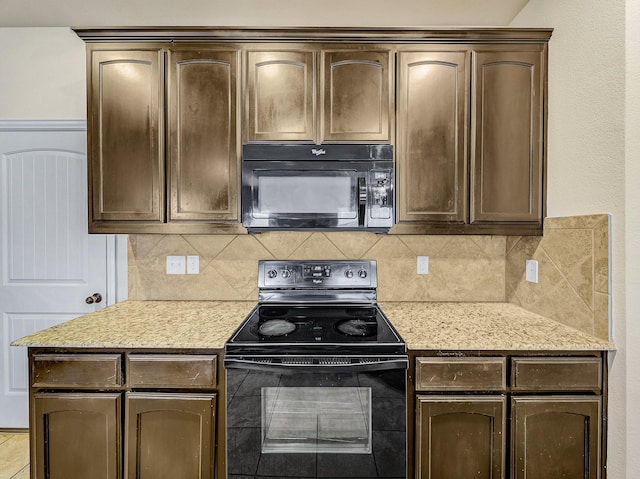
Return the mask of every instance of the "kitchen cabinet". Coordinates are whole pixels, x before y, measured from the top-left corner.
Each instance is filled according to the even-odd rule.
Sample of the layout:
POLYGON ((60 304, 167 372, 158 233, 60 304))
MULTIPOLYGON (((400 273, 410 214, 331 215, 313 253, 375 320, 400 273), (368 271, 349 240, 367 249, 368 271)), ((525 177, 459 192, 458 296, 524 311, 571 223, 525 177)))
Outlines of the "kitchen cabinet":
POLYGON ((408 439, 416 444, 409 466, 410 477, 436 479, 460 479, 470 477, 540 479, 552 477, 566 477, 592 479, 603 477, 605 426, 603 415, 606 386, 602 353, 532 353, 528 355, 503 353, 451 354, 430 355, 426 352, 411 352, 409 377, 414 379, 409 388, 415 419, 408 439))
POLYGON ((467 186, 468 168, 468 131, 469 91, 470 85, 468 64, 470 55, 466 49, 448 49, 443 45, 442 48, 425 51, 403 51, 398 54, 398 85, 397 146, 396 150, 398 205, 397 220, 402 224, 437 222, 465 224, 468 216, 468 190, 467 186))
POLYGON ((317 128, 316 113, 316 52, 301 45, 295 50, 278 50, 276 46, 263 50, 247 50, 247 76, 246 141, 302 141, 312 143, 316 141, 317 128))
POLYGON ((238 207, 238 135, 239 111, 237 107, 239 76, 239 51, 233 47, 210 45, 205 48, 190 48, 154 46, 143 47, 138 43, 113 46, 89 45, 88 50, 89 77, 88 82, 89 119, 88 126, 90 194, 89 231, 96 233, 173 233, 240 232, 238 207))
POLYGON ((299 141, 311 143, 344 142, 388 142, 392 141, 393 97, 393 79, 392 54, 389 48, 365 47, 356 43, 347 48, 317 47, 310 45, 278 45, 256 50, 251 46, 247 52, 246 132, 244 141, 299 141))
POLYGON ((197 220, 213 222, 234 222, 238 220, 238 116, 237 105, 238 61, 239 53, 235 50, 216 50, 204 49, 184 50, 170 49, 168 53, 168 77, 167 96, 169 100, 168 119, 168 163, 170 180, 168 189, 170 193, 168 222, 187 220, 197 220))
POLYGON ((223 406, 218 399, 223 384, 216 353, 199 351, 164 351, 148 353, 127 350, 102 352, 79 350, 55 351, 30 349, 32 449, 33 479, 89 477, 116 479, 127 477, 162 479, 180 477, 196 477, 213 479, 225 475, 223 406))
POLYGON ((214 478, 214 457, 211 453, 214 449, 216 393, 198 394, 143 392, 129 392, 126 394, 125 443, 127 477, 142 479, 172 479, 177 477, 214 478))
POLYGON ((473 102, 471 147, 472 151, 471 184, 472 194, 471 224, 488 224, 504 222, 520 222, 534 226, 541 224, 543 217, 543 149, 544 89, 546 74, 544 63, 545 50, 542 46, 520 47, 504 46, 476 48, 473 53, 473 102))
POLYGON ((162 131, 164 107, 163 54, 161 48, 153 47, 143 48, 138 45, 124 45, 115 50, 97 49, 89 51, 88 106, 88 142, 89 162, 88 167, 90 199, 90 231, 100 224, 117 221, 132 221, 150 223, 161 223, 164 216, 164 136, 162 131))
POLYGON ((60 392, 47 392, 34 394, 32 415, 33 419, 32 435, 35 439, 35 449, 32 448, 32 478, 62 479, 77 478, 118 479, 122 478, 121 463, 121 434, 120 421, 122 397, 120 393, 60 392))
POLYGON ((396 233, 453 233, 541 234, 544 215, 544 152, 546 88, 546 43, 514 46, 509 44, 486 46, 442 45, 425 50, 405 49, 398 54, 398 105, 397 128, 398 225, 392 231, 396 233))
POLYGON ((243 233, 238 210, 240 143, 263 142, 299 142, 313 144, 336 142, 390 143, 394 145, 397 183, 397 223, 390 232, 396 234, 468 234, 541 235, 546 203, 546 126, 548 29, 496 29, 244 28, 189 28, 75 29, 76 33, 88 43, 88 126, 90 197, 90 232, 149 233, 243 233))
POLYGON ((505 467, 505 447, 503 439, 506 429, 506 396, 471 397, 467 396, 427 396, 419 395, 417 399, 416 414, 416 455, 418 459, 416 477, 421 478, 503 478, 505 467))
POLYGON ((595 479, 601 477, 601 399, 574 395, 570 396, 520 397, 512 397, 512 466, 514 479, 544 479, 552 477, 567 477, 585 479, 595 479))

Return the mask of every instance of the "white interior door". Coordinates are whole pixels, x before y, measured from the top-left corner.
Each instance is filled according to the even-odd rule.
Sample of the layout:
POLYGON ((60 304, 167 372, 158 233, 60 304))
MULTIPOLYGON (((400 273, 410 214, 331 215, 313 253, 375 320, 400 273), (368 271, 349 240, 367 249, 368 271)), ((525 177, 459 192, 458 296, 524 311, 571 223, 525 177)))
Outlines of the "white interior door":
POLYGON ((113 258, 113 239, 103 235, 88 235, 87 228, 86 132, 81 128, 67 130, 56 127, 40 130, 36 124, 33 128, 0 130, 0 356, 2 364, 0 386, 0 428, 20 428, 28 426, 28 387, 26 349, 8 346, 13 340, 114 303, 107 286, 108 258, 113 258), (96 292, 104 298, 100 303, 87 304, 85 299, 96 292))

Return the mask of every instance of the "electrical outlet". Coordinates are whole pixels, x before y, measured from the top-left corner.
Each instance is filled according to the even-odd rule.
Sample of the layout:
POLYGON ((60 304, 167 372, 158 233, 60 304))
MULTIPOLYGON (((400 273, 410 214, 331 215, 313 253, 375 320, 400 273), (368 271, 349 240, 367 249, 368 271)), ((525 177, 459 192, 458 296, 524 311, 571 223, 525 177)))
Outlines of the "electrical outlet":
POLYGON ((186 260, 185 256, 166 256, 166 274, 170 275, 179 274, 185 274, 186 266, 186 260))
POLYGON ((526 260, 526 281, 534 283, 538 283, 538 261, 534 260, 526 260))
POLYGON ((199 265, 199 256, 195 255, 191 255, 187 256, 187 274, 199 274, 200 270, 199 265))
POLYGON ((429 256, 418 256, 417 259, 417 273, 423 275, 428 274, 429 272, 429 256))

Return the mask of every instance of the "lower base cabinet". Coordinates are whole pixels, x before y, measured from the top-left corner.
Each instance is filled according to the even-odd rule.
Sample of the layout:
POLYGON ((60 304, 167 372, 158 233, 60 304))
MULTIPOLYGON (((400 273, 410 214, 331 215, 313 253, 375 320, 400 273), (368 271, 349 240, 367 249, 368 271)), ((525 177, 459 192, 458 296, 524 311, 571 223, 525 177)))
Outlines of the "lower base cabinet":
POLYGON ((221 441, 224 421, 218 398, 224 383, 218 379, 220 375, 216 352, 180 351, 141 353, 133 351, 90 352, 69 350, 53 352, 44 349, 29 351, 31 384, 31 479, 224 479, 224 436, 221 441))
POLYGON ((126 429, 125 442, 127 477, 141 479, 214 478, 213 452, 215 433, 215 420, 216 394, 184 394, 134 393, 127 394, 125 418, 126 429))
POLYGON ((121 393, 64 393, 39 393, 34 396, 35 431, 36 444, 32 467, 37 478, 58 479, 88 478, 95 479, 119 479, 121 475, 121 429, 120 425, 121 393))
POLYGON ((603 465, 605 435, 603 409, 606 398, 606 373, 604 369, 604 354, 596 352, 592 354, 567 353, 550 355, 514 356, 507 354, 492 357, 487 355, 447 357, 416 355, 409 372, 415 379, 414 463, 415 479, 600 479, 604 476, 603 465))
POLYGON ((582 396, 554 396, 550 397, 513 397, 512 402, 512 441, 513 479, 543 479, 556 478, 579 479, 596 479, 600 477, 601 423, 601 398, 586 398, 582 396))
POLYGON ((418 470, 416 476, 423 479, 430 478, 466 479, 470 478, 487 479, 495 479, 504 477, 505 455, 504 437, 506 429, 506 396, 476 398, 465 396, 421 396, 417 397, 416 438, 416 455, 418 459, 418 470))

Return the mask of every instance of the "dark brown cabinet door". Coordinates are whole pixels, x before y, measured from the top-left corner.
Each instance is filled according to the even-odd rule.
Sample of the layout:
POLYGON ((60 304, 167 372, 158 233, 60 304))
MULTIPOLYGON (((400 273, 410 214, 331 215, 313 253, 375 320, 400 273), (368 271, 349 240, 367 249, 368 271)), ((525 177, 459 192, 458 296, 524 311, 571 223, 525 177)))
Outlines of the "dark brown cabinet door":
POLYGON ((322 122, 323 127, 320 142, 341 141, 366 141, 387 142, 391 141, 391 115, 393 111, 391 88, 393 76, 390 51, 363 50, 322 50, 322 82, 321 86, 322 122))
POLYGON ((164 218, 164 192, 163 77, 163 58, 161 48, 128 49, 123 45, 122 50, 91 50, 89 54, 90 69, 89 73, 88 98, 89 108, 88 125, 90 196, 90 223, 105 221, 134 221, 161 222, 164 218))
POLYGON ((203 49, 168 51, 168 113, 170 197, 169 221, 182 220, 238 220, 238 209, 238 109, 237 105, 239 52, 235 50, 216 51, 203 49))
POLYGON ((514 479, 544 479, 555 478, 578 479, 600 479, 601 435, 601 400, 597 397, 571 396, 557 397, 516 397, 512 399, 512 463, 514 479))
POLYGON ((421 479, 497 479, 504 478, 506 418, 505 396, 470 397, 458 396, 421 396, 417 397, 416 412, 416 478, 421 479))
POLYGON ((34 420, 32 424, 36 440, 35 463, 31 465, 37 479, 121 479, 121 393, 37 393, 34 397, 34 420))
POLYGON ((543 70, 543 46, 505 52, 504 48, 500 51, 487 49, 473 52, 473 77, 472 158, 471 176, 472 196, 471 223, 496 222, 528 222, 541 224, 543 212, 543 89, 545 74, 543 70))
POLYGON ((397 117, 398 133, 396 155, 399 199, 398 222, 425 222, 440 221, 456 223, 466 223, 468 217, 467 156, 467 131, 469 79, 467 64, 468 51, 422 51, 400 52, 398 62, 398 113, 397 117))
POLYGON ((134 392, 127 394, 125 421, 126 432, 125 441, 127 479, 161 479, 192 478, 211 479, 215 477, 214 451, 215 445, 215 416, 216 394, 173 394, 153 392, 146 393, 134 392))
POLYGON ((316 75, 315 54, 313 50, 270 50, 247 51, 247 124, 246 141, 299 141, 316 142, 316 75))

